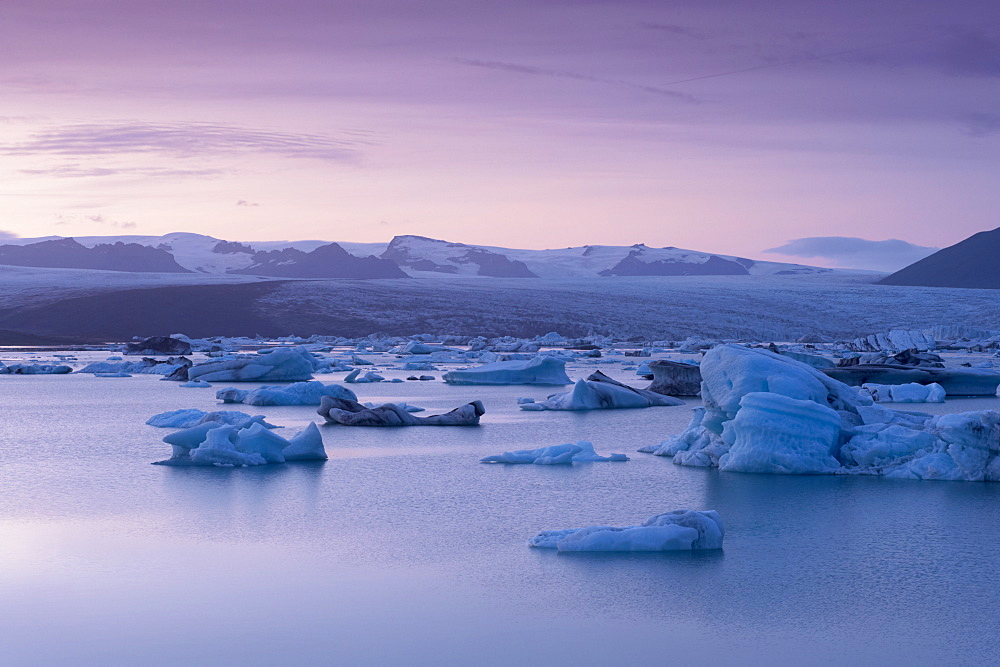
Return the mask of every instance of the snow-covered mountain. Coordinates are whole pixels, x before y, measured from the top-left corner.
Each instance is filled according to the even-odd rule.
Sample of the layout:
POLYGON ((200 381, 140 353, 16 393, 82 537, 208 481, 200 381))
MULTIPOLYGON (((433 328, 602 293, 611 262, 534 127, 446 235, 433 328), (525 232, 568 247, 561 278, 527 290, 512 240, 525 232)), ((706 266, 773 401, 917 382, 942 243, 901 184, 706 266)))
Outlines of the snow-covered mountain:
MULTIPOLYGON (((298 241, 236 242, 193 233, 173 233, 161 236, 76 237, 75 242, 87 248, 116 243, 137 244, 165 251, 184 269, 204 274, 236 274, 302 278, 422 277, 475 276, 505 278, 583 278, 630 276, 756 275, 814 275, 845 272, 836 270, 793 264, 761 261, 669 247, 653 248, 640 244, 629 246, 590 245, 546 250, 517 249, 456 243, 412 235, 395 236, 389 243, 356 243, 313 240, 298 241), (347 251, 353 258, 330 248, 315 254, 318 248, 332 245, 347 251), (374 256, 375 260, 353 261, 374 256), (389 266, 390 262, 402 271, 389 266)), ((6 244, 23 246, 43 241, 58 240, 62 237, 6 240, 6 244)), ((32 266, 60 266, 51 264, 28 264, 32 266)))

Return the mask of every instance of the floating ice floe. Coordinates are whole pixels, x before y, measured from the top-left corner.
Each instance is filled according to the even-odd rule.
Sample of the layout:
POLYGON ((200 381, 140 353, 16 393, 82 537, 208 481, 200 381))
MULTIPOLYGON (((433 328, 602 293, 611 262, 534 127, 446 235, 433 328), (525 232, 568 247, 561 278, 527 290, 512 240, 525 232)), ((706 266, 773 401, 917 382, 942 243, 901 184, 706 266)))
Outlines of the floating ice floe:
POLYGON ((1000 373, 993 370, 978 368, 950 368, 916 367, 897 365, 878 365, 859 364, 826 369, 822 372, 841 382, 854 386, 861 386, 865 384, 888 384, 895 385, 912 383, 925 384, 935 383, 940 385, 948 396, 996 396, 1000 380, 1000 373))
POLYGON ((151 417, 145 423, 149 425, 160 428, 190 428, 200 424, 209 422, 240 426, 254 422, 258 422, 270 429, 279 428, 264 421, 264 415, 257 415, 253 416, 239 411, 218 411, 208 412, 197 409, 178 409, 157 414, 151 417))
POLYGON ((351 390, 336 384, 325 384, 319 381, 310 381, 278 386, 266 385, 250 390, 231 388, 219 390, 216 394, 216 398, 226 403, 239 403, 247 405, 269 406, 319 405, 323 396, 331 396, 353 400, 357 400, 357 396, 351 390))
POLYGON ((1000 412, 989 410, 936 416, 924 413, 896 411, 876 405, 870 396, 834 380, 806 364, 763 350, 724 344, 707 352, 701 365, 704 407, 695 409, 690 425, 683 433, 640 451, 673 457, 674 464, 694 466, 714 466, 724 471, 793 474, 851 474, 878 475, 895 478, 979 481, 1000 481, 1000 412))
POLYGON ((194 380, 198 379, 209 382, 292 382, 312 380, 312 372, 322 364, 303 346, 271 349, 265 353, 212 360, 197 364, 188 369, 187 379, 194 380))
POLYGON ((80 369, 79 373, 107 374, 118 373, 163 375, 170 376, 179 371, 191 366, 191 361, 183 357, 171 357, 165 360, 158 360, 147 357, 137 361, 114 361, 115 357, 109 357, 107 361, 91 363, 80 369))
POLYGON ((360 369, 355 369, 344 378, 344 383, 370 383, 381 382, 385 380, 384 376, 383 376, 371 371, 367 372, 364 376, 360 376, 360 369))
POLYGON ((18 363, 7 365, 0 362, 0 375, 4 374, 15 375, 37 375, 66 374, 71 373, 73 369, 69 365, 41 364, 22 364, 18 363))
POLYGON ((925 385, 914 383, 895 385, 884 385, 869 383, 862 385, 862 389, 868 393, 877 402, 912 403, 944 403, 946 393, 943 387, 936 383, 925 385))
POLYGON ((569 464, 587 462, 628 461, 628 457, 624 454, 611 454, 607 456, 602 456, 597 454, 592 443, 588 441, 579 441, 575 444, 566 444, 550 446, 531 450, 522 450, 506 452, 481 459, 481 463, 529 464, 546 465, 569 464))
POLYGON ((124 378, 133 377, 131 374, 122 372, 118 372, 114 373, 95 373, 94 376, 100 378, 124 378))
POLYGON ((449 384, 470 385, 500 385, 523 384, 546 385, 564 385, 572 383, 565 371, 565 360, 549 356, 537 356, 526 360, 498 361, 469 369, 449 371, 443 375, 443 380, 449 384))
POLYGON ((337 424, 353 426, 375 426, 448 425, 467 426, 478 425, 480 418, 485 412, 483 404, 477 400, 459 407, 447 413, 422 417, 415 417, 399 405, 392 403, 371 407, 367 407, 355 401, 324 396, 317 412, 325 419, 327 424, 337 424))
POLYGON ((621 527, 597 526, 575 529, 543 531, 529 541, 530 547, 556 549, 561 552, 601 551, 640 552, 707 550, 722 549, 724 530, 720 516, 715 510, 699 511, 687 509, 674 511, 654 516, 639 525, 621 527))
POLYGON ((210 383, 202 380, 191 380, 183 383, 178 386, 184 388, 211 388, 212 386, 210 383))
POLYGON ((519 409, 532 411, 551 410, 582 410, 643 408, 657 406, 675 406, 685 404, 682 400, 647 390, 633 388, 612 379, 600 371, 596 371, 585 380, 579 380, 570 391, 551 395, 544 401, 537 402, 532 399, 518 399, 519 409))
POLYGON ((181 466, 248 466, 299 461, 327 459, 320 432, 314 423, 292 438, 287 440, 268 430, 262 423, 256 421, 240 426, 210 422, 166 436, 163 440, 173 448, 172 456, 166 460, 154 462, 158 465, 181 466))
MULTIPOLYGON (((409 413, 425 412, 425 408, 413 405, 403 402, 397 402, 393 404, 409 413)), ((377 408, 384 404, 380 403, 366 402, 362 404, 367 408, 377 408)))

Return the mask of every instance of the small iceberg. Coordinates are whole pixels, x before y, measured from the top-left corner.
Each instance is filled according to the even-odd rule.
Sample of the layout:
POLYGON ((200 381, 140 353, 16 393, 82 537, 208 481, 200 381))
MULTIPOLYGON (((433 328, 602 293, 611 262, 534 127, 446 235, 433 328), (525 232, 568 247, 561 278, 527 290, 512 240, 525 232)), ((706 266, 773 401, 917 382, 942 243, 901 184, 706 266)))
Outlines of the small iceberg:
POLYGON ((336 384, 325 384, 319 381, 309 381, 280 386, 265 385, 251 390, 236 389, 232 387, 220 390, 216 394, 216 398, 226 403, 239 403, 247 405, 264 406, 270 406, 319 405, 323 396, 330 396, 352 400, 357 400, 356 395, 351 390, 336 384))
POLYGON ((572 383, 565 371, 566 361, 550 356, 537 356, 527 360, 498 361, 470 369, 450 371, 442 376, 445 383, 463 385, 503 385, 522 384, 545 385, 566 385, 572 383))
POLYGON ((629 461, 628 457, 624 454, 611 454, 607 456, 598 455, 590 441, 579 441, 575 444, 569 444, 557 445, 530 450, 511 451, 481 459, 481 463, 529 464, 542 465, 552 465, 588 462, 621 461, 629 461))
POLYGON ((517 399, 520 409, 529 411, 558 410, 578 411, 582 410, 643 408, 657 406, 676 406, 685 404, 682 400, 647 390, 637 389, 614 380, 600 371, 596 371, 585 380, 579 380, 570 391, 551 395, 544 401, 536 402, 532 399, 517 399))
POLYGON ((862 390, 866 391, 876 402, 911 403, 941 403, 945 402, 946 391, 940 384, 932 383, 925 385, 918 383, 912 383, 893 385, 867 383, 862 385, 862 390))
POLYGON ((415 425, 464 426, 478 425, 480 418, 485 412, 483 404, 478 400, 459 407, 447 413, 422 417, 416 417, 398 404, 389 403, 373 407, 367 407, 355 401, 325 396, 317 412, 324 418, 327 424, 338 424, 352 426, 411 426, 415 425))
POLYGON ((640 525, 623 527, 595 526, 577 529, 543 531, 529 541, 530 547, 555 549, 561 552, 650 552, 722 549, 724 530, 720 515, 715 510, 699 511, 684 509, 653 516, 640 525))
POLYGON ((157 414, 147 419, 146 424, 160 428, 190 428, 206 422, 216 422, 229 425, 240 426, 256 421, 270 429, 279 428, 274 425, 266 423, 263 415, 252 416, 238 411, 220 411, 208 412, 197 409, 180 409, 157 414))
POLYGON ((241 427, 215 422, 209 422, 168 435, 162 440, 173 447, 173 455, 168 459, 155 462, 154 465, 181 466, 206 466, 229 467, 283 463, 291 461, 324 460, 328 458, 324 448, 321 435, 314 422, 290 440, 272 433, 262 422, 254 421, 241 427))

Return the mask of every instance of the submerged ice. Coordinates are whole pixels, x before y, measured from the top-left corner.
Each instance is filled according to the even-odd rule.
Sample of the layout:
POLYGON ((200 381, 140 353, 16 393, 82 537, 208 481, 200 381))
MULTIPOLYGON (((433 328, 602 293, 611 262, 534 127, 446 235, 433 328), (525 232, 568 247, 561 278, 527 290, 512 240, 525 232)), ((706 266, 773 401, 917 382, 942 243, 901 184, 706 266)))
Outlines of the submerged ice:
POLYGON ((628 461, 628 457, 624 454, 611 454, 607 456, 602 456, 596 453, 593 444, 589 441, 579 441, 575 444, 563 444, 528 450, 511 451, 481 459, 481 463, 529 464, 542 465, 551 465, 590 462, 621 461, 628 461))

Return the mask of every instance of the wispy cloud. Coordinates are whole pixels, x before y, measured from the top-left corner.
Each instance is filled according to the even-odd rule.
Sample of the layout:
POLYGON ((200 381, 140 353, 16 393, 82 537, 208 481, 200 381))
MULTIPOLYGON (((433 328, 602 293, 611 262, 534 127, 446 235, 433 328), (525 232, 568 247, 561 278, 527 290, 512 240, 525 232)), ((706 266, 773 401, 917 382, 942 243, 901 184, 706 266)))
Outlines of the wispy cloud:
POLYGON ((91 216, 85 216, 88 221, 100 224, 105 224, 115 228, 124 229, 133 229, 137 227, 137 223, 130 221, 121 221, 110 219, 102 215, 95 215, 91 216))
POLYGON ((499 61, 492 61, 464 58, 452 58, 453 61, 463 65, 527 75, 567 79, 634 89, 688 103, 700 103, 699 99, 692 95, 650 85, 640 84, 624 80, 603 78, 575 72, 499 61))
POLYGON ((257 207, 261 204, 255 202, 251 202, 247 200, 239 200, 236 202, 236 206, 241 207, 257 207))
POLYGON ((961 125, 963 133, 971 137, 986 137, 1000 132, 1000 114, 994 113, 971 113, 961 117, 961 125))
POLYGON ((327 135, 273 131, 221 124, 182 122, 168 123, 127 122, 99 124, 72 124, 48 128, 35 133, 24 141, 0 143, 0 154, 15 156, 48 155, 67 156, 99 156, 117 154, 155 154, 185 158, 225 154, 268 154, 294 158, 309 158, 333 161, 353 162, 357 160, 359 147, 373 143, 370 139, 355 135, 345 138, 336 138, 327 135))
POLYGON ((896 271, 935 252, 938 248, 919 246, 905 241, 894 239, 875 241, 854 237, 807 237, 792 240, 781 246, 765 250, 765 252, 800 258, 829 260, 843 267, 887 271, 896 271))
POLYGON ((69 164, 45 168, 27 169, 20 169, 18 173, 29 175, 41 175, 59 178, 76 178, 122 176, 135 176, 161 178, 207 177, 220 175, 226 173, 223 169, 186 169, 114 167, 90 167, 77 164, 69 164))

